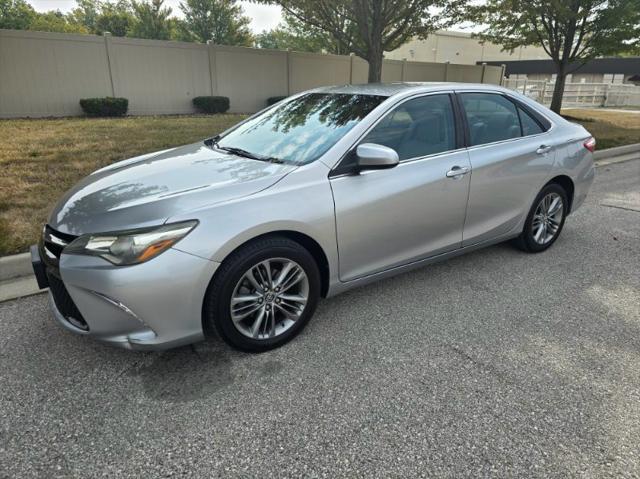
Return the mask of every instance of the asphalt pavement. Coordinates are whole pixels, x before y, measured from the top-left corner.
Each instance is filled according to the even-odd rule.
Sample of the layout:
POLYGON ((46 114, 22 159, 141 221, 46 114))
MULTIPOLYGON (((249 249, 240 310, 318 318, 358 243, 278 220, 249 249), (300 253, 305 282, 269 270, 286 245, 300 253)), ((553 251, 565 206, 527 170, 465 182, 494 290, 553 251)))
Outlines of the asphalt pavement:
POLYGON ((136 353, 115 349, 69 333, 54 324, 44 294, 0 304, 0 477, 325 477, 508 476, 531 477, 640 477, 640 160, 601 167, 587 203, 567 220, 563 234, 548 252, 532 256, 503 244, 364 287, 322 302, 315 317, 299 337, 281 349, 258 355, 239 353, 214 340, 162 353, 136 353))

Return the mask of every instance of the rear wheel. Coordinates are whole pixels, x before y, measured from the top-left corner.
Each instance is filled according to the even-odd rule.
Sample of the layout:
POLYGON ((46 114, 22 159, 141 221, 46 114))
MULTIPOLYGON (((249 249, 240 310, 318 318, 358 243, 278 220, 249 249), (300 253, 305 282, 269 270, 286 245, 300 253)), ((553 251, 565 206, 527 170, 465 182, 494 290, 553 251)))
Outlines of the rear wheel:
POLYGON ((204 310, 205 329, 209 332, 215 332, 231 346, 247 351, 260 352, 280 346, 298 334, 314 313, 320 294, 320 273, 312 255, 299 244, 287 238, 274 236, 261 239, 243 246, 227 258, 220 267, 208 289, 204 310))
POLYGON ((568 198, 564 189, 555 182, 544 187, 537 196, 527 217, 523 231, 519 237, 515 239, 515 244, 521 249, 525 251, 534 253, 543 251, 547 249, 556 241, 562 230, 568 209, 568 198))

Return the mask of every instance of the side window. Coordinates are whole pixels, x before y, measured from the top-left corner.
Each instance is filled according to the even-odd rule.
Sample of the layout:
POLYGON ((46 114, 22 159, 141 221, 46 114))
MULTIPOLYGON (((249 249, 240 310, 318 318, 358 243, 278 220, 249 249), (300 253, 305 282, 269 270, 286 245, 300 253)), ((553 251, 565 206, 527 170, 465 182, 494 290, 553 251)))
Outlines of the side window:
POLYGON ((397 152, 401 161, 425 156, 455 149, 455 121, 451 101, 449 95, 431 95, 406 101, 392 111, 370 131, 359 143, 374 143, 388 146, 397 152))
POLYGON ((499 94, 485 93, 461 93, 460 97, 465 111, 469 128, 471 146, 478 145, 520 137, 521 133, 520 122, 516 107, 511 101, 499 94))
POLYGON ((537 121, 532 118, 524 109, 518 107, 518 112, 520 116, 521 125, 522 125, 523 136, 527 136, 541 133, 544 131, 537 121))

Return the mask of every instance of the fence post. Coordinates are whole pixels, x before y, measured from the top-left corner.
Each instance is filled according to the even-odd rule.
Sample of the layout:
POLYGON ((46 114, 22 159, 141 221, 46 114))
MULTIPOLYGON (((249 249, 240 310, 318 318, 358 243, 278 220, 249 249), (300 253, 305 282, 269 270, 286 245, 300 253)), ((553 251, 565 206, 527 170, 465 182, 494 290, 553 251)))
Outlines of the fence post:
POLYGON ((506 64, 502 64, 501 66, 502 70, 501 73, 500 86, 504 86, 505 77, 506 71, 506 64))
MULTIPOLYGON (((487 64, 488 63, 484 62, 482 63, 481 78, 481 83, 485 83, 485 76, 487 64)), ((483 47, 484 49, 484 46, 483 47)))
POLYGON ((444 80, 445 82, 448 81, 448 77, 449 63, 451 62, 447 61, 445 63, 444 76, 444 80))
POLYGON ((527 96, 526 95, 526 90, 528 79, 526 78, 524 79, 523 90, 523 95, 527 96))
POLYGON ((110 32, 104 32, 103 34, 105 45, 106 54, 108 70, 109 77, 111 90, 111 96, 116 97, 115 90, 112 69, 112 61, 113 53, 112 40, 112 36, 110 32))
POLYGON ((215 44, 210 40, 206 40, 207 47, 209 63, 210 85, 210 91, 212 96, 217 94, 217 78, 216 57, 215 44))
POLYGON ((403 57, 402 64, 401 77, 401 81, 404 82, 406 81, 406 69, 407 59, 403 57))
POLYGON ((539 102, 544 105, 545 104, 546 90, 547 86, 547 82, 545 79, 542 86, 541 97, 539 101, 539 102))
POLYGON ((287 96, 291 96, 291 78, 292 74, 291 61, 291 50, 289 47, 286 51, 286 65, 287 73, 286 78, 287 96))
POLYGON ((350 69, 349 80, 349 84, 353 84, 353 79, 354 61, 354 53, 351 53, 349 54, 350 58, 350 69))
POLYGON ((604 88, 604 94, 602 104, 601 106, 603 107, 607 107, 608 105, 610 89, 610 85, 611 84, 607 83, 604 88))

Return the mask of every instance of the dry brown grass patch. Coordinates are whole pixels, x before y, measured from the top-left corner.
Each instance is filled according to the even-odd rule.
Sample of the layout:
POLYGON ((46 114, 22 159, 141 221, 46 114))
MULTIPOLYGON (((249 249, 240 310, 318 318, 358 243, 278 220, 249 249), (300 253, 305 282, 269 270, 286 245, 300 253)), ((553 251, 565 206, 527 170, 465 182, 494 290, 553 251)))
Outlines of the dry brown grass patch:
POLYGON ((117 161, 145 153, 190 143, 216 134, 243 119, 243 115, 226 114, 213 116, 139 117, 104 119, 91 119, 83 118, 0 120, 0 256, 25 251, 29 245, 37 241, 41 227, 45 221, 50 210, 60 196, 82 177, 97 169, 117 161))
POLYGON ((640 143, 640 113, 632 112, 615 111, 604 109, 566 109, 561 112, 569 117, 570 120, 581 122, 590 133, 596 138, 598 149, 603 149, 635 143, 640 143))

